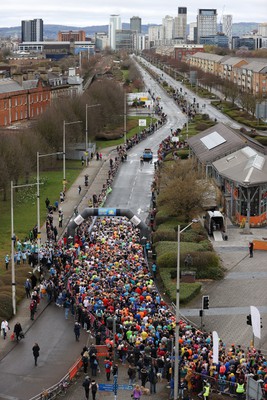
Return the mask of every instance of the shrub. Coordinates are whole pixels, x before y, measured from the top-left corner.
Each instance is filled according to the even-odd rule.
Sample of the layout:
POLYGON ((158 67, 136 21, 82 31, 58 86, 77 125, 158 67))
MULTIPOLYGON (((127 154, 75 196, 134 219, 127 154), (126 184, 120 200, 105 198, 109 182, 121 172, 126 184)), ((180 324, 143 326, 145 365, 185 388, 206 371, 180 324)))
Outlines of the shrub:
MULTIPOLYGON (((192 284, 185 283, 181 283, 180 288, 180 302, 181 304, 185 304, 187 303, 199 294, 201 289, 201 283, 197 282, 192 284)), ((160 276, 163 282, 163 284, 165 288, 166 293, 170 298, 172 302, 176 302, 176 281, 170 279, 170 269, 159 270, 160 276)))
POLYGON ((160 269, 169 268, 174 268, 177 264, 177 252, 167 252, 157 257, 157 265, 160 269))
POLYGON ((183 160, 188 158, 189 154, 189 150, 186 150, 185 149, 177 151, 178 156, 183 160))
MULTIPOLYGON (((199 253, 191 253, 193 261, 193 265, 189 268, 185 267, 184 263, 185 255, 181 255, 181 262, 180 266, 182 271, 188 270, 194 270, 196 273, 196 279, 209 279, 218 280, 224 277, 223 271, 220 265, 219 260, 216 254, 211 252, 199 253)), ((176 279, 177 275, 177 269, 175 265, 175 269, 170 270, 170 275, 171 279, 176 279)))
POLYGON ((172 230, 167 228, 165 229, 157 229, 157 231, 153 233, 153 243, 155 243, 161 241, 176 241, 177 239, 177 234, 173 228, 172 230))
POLYGON ((260 143, 265 146, 267 146, 267 137, 263 136, 265 137, 261 136, 256 136, 255 139, 260 143))
POLYGON ((166 212, 166 209, 165 211, 163 206, 156 214, 155 218, 155 222, 157 226, 165 222, 170 218, 166 212))
MULTIPOLYGON (((193 230, 193 229, 186 231, 181 234, 182 240, 182 241, 187 242, 192 242, 199 243, 204 241, 207 240, 207 234, 206 236, 205 232, 200 232, 202 233, 193 230)), ((209 250, 212 250, 212 246, 210 242, 210 246, 209 250)))
POLYGON ((202 122, 201 124, 201 122, 196 125, 196 130, 199 131, 203 131, 207 129, 208 129, 209 125, 202 122))
POLYGON ((195 252, 191 254, 193 259, 193 266, 196 270, 196 278, 199 279, 213 279, 217 280, 222 278, 223 276, 223 271, 220 265, 220 263, 219 258, 215 252, 210 252, 206 251, 208 252, 195 252))
POLYGON ((11 319, 13 312, 12 305, 12 301, 11 290, 10 293, 9 293, 1 290, 0 297, 0 302, 1 306, 0 311, 0 316, 1 322, 3 319, 7 319, 7 320, 11 319))

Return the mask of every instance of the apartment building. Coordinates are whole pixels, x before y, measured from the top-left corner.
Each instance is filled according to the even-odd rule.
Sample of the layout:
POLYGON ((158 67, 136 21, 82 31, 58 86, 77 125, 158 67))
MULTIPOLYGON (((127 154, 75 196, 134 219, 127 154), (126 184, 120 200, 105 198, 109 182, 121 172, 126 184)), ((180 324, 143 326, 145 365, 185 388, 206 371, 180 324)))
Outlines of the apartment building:
POLYGON ((224 58, 224 56, 213 54, 201 52, 197 52, 191 56, 189 62, 191 66, 194 66, 200 69, 205 72, 211 73, 217 76, 219 76, 220 72, 220 63, 224 58))
POLYGON ((21 21, 21 36, 22 42, 28 41, 30 42, 34 42, 43 41, 43 20, 41 19, 35 19, 33 20, 25 20, 21 21))
POLYGON ((40 79, 35 79, 24 81, 22 81, 22 74, 13 75, 15 79, 8 78, 0 80, 0 127, 6 127, 16 123, 36 118, 41 114, 42 114, 50 103, 50 98, 51 90, 49 86, 44 85, 44 82, 40 79))
POLYGON ((250 58, 244 59, 236 57, 225 56, 221 56, 213 54, 197 52, 191 56, 189 60, 190 66, 198 68, 205 72, 208 72, 220 77, 228 80, 239 86, 241 91, 248 91, 255 95, 261 95, 266 98, 267 92, 267 59, 256 59, 250 58))

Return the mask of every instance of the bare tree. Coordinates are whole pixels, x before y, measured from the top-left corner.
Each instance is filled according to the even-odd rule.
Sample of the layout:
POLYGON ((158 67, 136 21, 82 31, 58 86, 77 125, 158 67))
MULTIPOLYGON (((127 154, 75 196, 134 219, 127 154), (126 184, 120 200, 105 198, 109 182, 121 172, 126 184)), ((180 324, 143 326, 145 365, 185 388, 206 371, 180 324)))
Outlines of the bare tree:
POLYGON ((166 208, 169 215, 173 215, 184 216, 186 221, 188 221, 198 213, 202 208, 205 198, 205 194, 208 189, 208 181, 201 181, 200 185, 198 175, 191 160, 181 161, 181 160, 172 164, 165 163, 160 174, 160 193, 158 197, 158 201, 159 205, 164 205, 166 208))

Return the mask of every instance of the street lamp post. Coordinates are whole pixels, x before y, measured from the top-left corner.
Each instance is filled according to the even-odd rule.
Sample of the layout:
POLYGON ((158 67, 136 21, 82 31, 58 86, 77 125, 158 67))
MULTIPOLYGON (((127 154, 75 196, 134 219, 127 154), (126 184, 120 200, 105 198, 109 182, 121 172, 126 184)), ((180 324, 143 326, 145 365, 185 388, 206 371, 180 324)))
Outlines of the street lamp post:
POLYGON ((87 112, 88 108, 91 108, 100 106, 102 104, 98 104, 90 105, 86 104, 86 129, 85 134, 86 132, 85 143, 85 148, 86 162, 86 166, 88 166, 88 150, 87 152, 88 148, 88 114, 87 112))
POLYGON ((66 122, 64 119, 63 124, 63 193, 65 193, 66 187, 66 151, 66 125, 68 125, 82 123, 82 121, 80 121, 66 122))
MULTIPOLYGON (((187 138, 188 140, 188 98, 186 98, 186 117, 187 115, 186 120, 186 126, 187 138)), ((185 92, 185 96, 187 96, 187 92, 185 92)))
POLYGON ((175 354, 174 377, 174 400, 178 399, 179 377, 179 315, 180 311, 179 307, 180 299, 180 237, 182 232, 183 232, 190 227, 190 226, 198 221, 199 220, 195 219, 194 220, 181 230, 179 224, 178 227, 177 236, 178 240, 177 249, 177 271, 176 294, 176 315, 175 338, 175 354))

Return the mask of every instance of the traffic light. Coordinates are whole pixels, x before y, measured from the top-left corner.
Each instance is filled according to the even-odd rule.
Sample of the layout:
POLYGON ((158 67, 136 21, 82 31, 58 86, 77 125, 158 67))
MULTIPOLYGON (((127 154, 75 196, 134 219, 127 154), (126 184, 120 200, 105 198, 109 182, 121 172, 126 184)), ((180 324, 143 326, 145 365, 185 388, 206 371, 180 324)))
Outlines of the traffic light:
POLYGON ((253 326, 252 325, 251 314, 247 315, 247 325, 253 326))
POLYGON ((203 296, 202 299, 202 309, 209 309, 209 296, 203 296))

